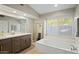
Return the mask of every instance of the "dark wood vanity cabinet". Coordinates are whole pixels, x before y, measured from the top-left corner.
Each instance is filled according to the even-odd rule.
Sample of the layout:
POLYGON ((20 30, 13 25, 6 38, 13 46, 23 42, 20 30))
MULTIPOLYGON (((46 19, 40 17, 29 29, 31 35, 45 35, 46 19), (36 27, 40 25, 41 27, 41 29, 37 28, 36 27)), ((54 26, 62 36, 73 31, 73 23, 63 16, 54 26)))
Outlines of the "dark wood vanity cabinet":
POLYGON ((30 47, 31 45, 31 36, 29 35, 26 36, 25 34, 24 36, 16 37, 12 39, 12 48, 13 46, 12 51, 14 53, 19 52, 25 49, 26 48, 30 47))
POLYGON ((27 37, 26 39, 24 36, 20 38, 21 42, 21 49, 26 49, 24 48, 28 45, 26 45, 26 41, 27 37))
POLYGON ((21 39, 21 48, 23 49, 28 48, 31 44, 31 36, 29 35, 25 36, 24 35, 21 39))
POLYGON ((5 39, 0 40, 0 53, 17 53, 31 46, 31 35, 23 35, 25 36, 20 36, 11 38, 5 39))
POLYGON ((31 44, 31 35, 27 35, 26 41, 26 45, 28 45, 24 47, 28 48, 31 44))
POLYGON ((0 53, 11 53, 11 46, 12 48, 11 43, 11 39, 2 39, 4 40, 0 40, 0 53))
POLYGON ((21 45, 20 42, 21 42, 19 37, 16 37, 12 38, 12 53, 19 52, 21 48, 20 45, 21 45))

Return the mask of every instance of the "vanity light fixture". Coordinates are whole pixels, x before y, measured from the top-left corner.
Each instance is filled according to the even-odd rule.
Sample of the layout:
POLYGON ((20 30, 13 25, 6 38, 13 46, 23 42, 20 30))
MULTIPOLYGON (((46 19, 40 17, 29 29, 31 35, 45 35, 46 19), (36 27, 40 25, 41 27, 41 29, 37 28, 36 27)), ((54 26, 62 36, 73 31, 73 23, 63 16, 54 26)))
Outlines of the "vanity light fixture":
POLYGON ((54 7, 58 7, 58 4, 54 4, 54 7))

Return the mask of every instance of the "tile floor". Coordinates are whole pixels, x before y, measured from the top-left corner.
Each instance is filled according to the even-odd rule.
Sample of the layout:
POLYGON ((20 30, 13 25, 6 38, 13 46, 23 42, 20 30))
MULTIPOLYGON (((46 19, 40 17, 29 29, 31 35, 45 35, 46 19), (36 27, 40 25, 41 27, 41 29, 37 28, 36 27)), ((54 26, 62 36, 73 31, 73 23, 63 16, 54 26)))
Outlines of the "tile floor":
POLYGON ((35 44, 32 44, 30 48, 26 49, 19 54, 44 54, 46 53, 36 47, 35 48, 35 44))

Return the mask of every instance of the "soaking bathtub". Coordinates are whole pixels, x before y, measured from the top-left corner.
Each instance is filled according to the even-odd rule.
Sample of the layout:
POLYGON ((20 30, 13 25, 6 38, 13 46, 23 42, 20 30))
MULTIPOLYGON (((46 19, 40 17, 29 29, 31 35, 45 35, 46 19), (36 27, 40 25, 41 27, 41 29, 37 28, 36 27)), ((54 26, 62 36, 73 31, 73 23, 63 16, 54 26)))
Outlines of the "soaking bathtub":
POLYGON ((70 38, 72 37, 67 37, 63 36, 65 37, 57 36, 46 36, 46 37, 36 42, 36 47, 45 52, 45 53, 52 54, 73 54, 78 53, 77 50, 72 50, 72 46, 74 45, 75 47, 74 43, 74 39, 70 38))

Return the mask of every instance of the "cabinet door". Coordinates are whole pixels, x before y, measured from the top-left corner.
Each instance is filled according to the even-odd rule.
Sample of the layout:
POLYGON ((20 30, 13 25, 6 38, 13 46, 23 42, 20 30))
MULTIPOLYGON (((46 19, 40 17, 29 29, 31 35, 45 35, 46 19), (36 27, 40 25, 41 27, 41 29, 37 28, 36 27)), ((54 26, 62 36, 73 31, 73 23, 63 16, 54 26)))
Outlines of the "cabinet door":
POLYGON ((21 39, 21 49, 24 49, 30 47, 31 43, 31 41, 30 36, 26 35, 24 36, 22 36, 21 39))
POLYGON ((0 53, 11 53, 11 39, 3 39, 5 40, 1 40, 0 43, 0 53))
POLYGON ((2 32, 3 31, 2 26, 3 28, 2 24, 3 24, 1 20, 0 23, 0 32, 2 32))
POLYGON ((24 49, 25 47, 25 41, 24 37, 19 38, 21 39, 21 49, 24 49))
POLYGON ((14 37, 16 38, 12 38, 12 52, 15 53, 20 51, 21 50, 20 41, 21 43, 20 37, 14 37))
POLYGON ((3 43, 2 45, 2 40, 0 40, 0 53, 2 53, 2 49, 3 43))
POLYGON ((27 48, 31 46, 31 37, 32 36, 28 35, 26 36, 25 37, 25 47, 27 48))
POLYGON ((27 38, 27 43, 26 43, 28 46, 29 48, 31 45, 31 35, 29 35, 27 36, 28 40, 27 38))

